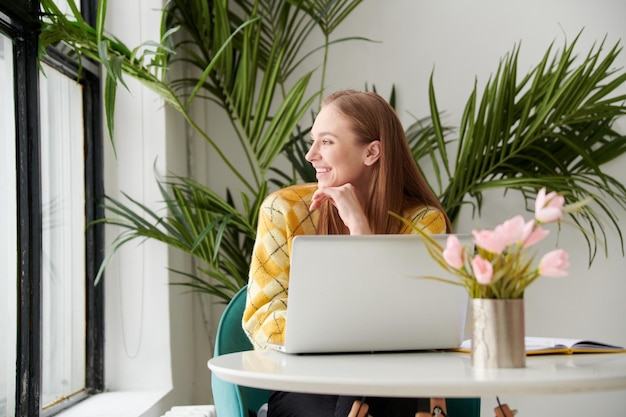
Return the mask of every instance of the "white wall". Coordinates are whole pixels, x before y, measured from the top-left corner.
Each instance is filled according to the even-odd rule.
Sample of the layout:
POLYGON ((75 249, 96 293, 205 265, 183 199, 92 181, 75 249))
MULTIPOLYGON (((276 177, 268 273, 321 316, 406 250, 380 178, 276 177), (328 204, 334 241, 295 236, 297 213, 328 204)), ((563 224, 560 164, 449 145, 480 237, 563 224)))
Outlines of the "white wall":
MULTIPOLYGON (((521 41, 521 68, 529 68, 541 58, 553 40, 558 48, 584 28, 578 49, 584 54, 590 45, 606 36, 609 46, 626 36, 626 4, 621 0, 530 0, 523 2, 487 0, 407 0, 380 1, 370 0, 363 3, 333 36, 364 36, 381 43, 354 42, 333 46, 327 76, 327 91, 375 84, 381 95, 388 96, 392 83, 397 87, 399 115, 407 126, 413 119, 409 114, 428 116, 428 80, 433 69, 439 106, 448 114, 447 122, 456 126, 475 79, 481 85, 497 67, 499 59, 521 41)), ((210 354, 211 325, 206 332, 200 310, 216 316, 214 311, 199 304, 198 298, 167 287, 167 251, 158 245, 147 244, 129 251, 109 273, 107 279, 107 379, 115 389, 172 389, 168 404, 210 403, 206 362, 210 354), (136 379, 142 371, 146 381, 136 379)), ((619 241, 612 233, 610 257, 598 256, 591 269, 587 269, 586 245, 578 233, 565 229, 558 244, 571 252, 572 274, 566 279, 538 281, 526 294, 527 334, 591 338, 626 345, 626 327, 620 322, 626 311, 623 298, 626 293, 625 260, 617 248, 619 241)), ((219 169, 211 170, 212 156, 193 152, 191 169, 186 166, 185 156, 180 154, 184 127, 163 110, 159 101, 133 86, 131 99, 118 109, 118 159, 107 167, 116 167, 107 180, 107 192, 119 188, 152 204, 160 199, 154 188, 152 164, 158 154, 159 171, 172 170, 178 174, 201 173, 214 188, 221 177, 219 169)), ((524 416, 566 415, 571 416, 606 414, 625 408, 624 392, 617 393, 501 398, 524 416)), ((110 1, 109 24, 112 31, 131 46, 157 37, 159 0, 132 3, 137 7, 128 7, 123 0, 110 1)), ((514 194, 502 199, 501 193, 488 193, 481 219, 473 219, 464 211, 458 231, 466 231, 476 226, 490 227, 521 211, 520 200, 514 194)), ((626 180, 621 159, 607 169, 619 179, 626 180)), ((495 398, 483 398, 483 416, 492 416, 495 398)), ((184 265, 184 261, 170 253, 169 263, 184 265)), ((626 56, 623 52, 618 63, 620 67, 626 66, 626 56)), ((310 44, 315 45, 320 39, 311 39, 310 44)))
MULTIPOLYGON (((189 259, 153 241, 137 241, 124 246, 107 267, 105 279, 105 379, 109 397, 96 403, 98 408, 106 407, 106 416, 160 416, 173 405, 211 403, 210 378, 206 363, 212 353, 197 296, 186 294, 182 287, 168 285, 173 281, 180 281, 180 277, 166 269, 189 270, 189 259)), ((154 210, 162 209, 162 198, 155 179, 172 173, 187 174, 187 149, 186 128, 178 114, 164 104, 160 98, 133 79, 125 77, 129 90, 119 87, 115 116, 115 156, 111 143, 105 143, 105 193, 123 201, 123 192, 154 210)), ((108 2, 107 30, 132 48, 148 40, 159 39, 159 27, 164 0, 144 0, 133 2, 115 0, 108 2)), ((107 250, 118 232, 107 226, 107 250)), ((85 408, 78 411, 84 417, 93 410, 85 408)))

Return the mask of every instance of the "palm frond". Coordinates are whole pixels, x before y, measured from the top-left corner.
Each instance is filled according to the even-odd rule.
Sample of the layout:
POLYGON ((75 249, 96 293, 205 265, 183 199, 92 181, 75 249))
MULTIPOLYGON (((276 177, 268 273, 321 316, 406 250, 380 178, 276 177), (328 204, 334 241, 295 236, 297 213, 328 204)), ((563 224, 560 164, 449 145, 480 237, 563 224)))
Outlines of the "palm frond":
MULTIPOLYGON (((591 263, 599 246, 607 250, 605 226, 609 225, 617 230, 623 247, 623 239, 616 214, 610 209, 609 200, 626 210, 626 188, 616 179, 602 171, 601 166, 621 156, 626 150, 626 137, 613 129, 615 121, 626 113, 626 96, 617 89, 626 83, 626 73, 613 67, 620 50, 619 42, 607 50, 604 41, 592 47, 587 56, 579 57, 575 54, 578 37, 553 54, 554 45, 550 46, 540 62, 520 79, 518 75, 519 45, 501 60, 496 72, 479 93, 477 83, 466 104, 458 132, 457 149, 452 169, 447 169, 447 146, 454 141, 445 139, 450 132, 443 127, 436 101, 432 76, 430 90, 431 114, 435 135, 424 137, 426 149, 437 150, 439 159, 450 178, 439 198, 454 223, 462 206, 471 205, 480 213, 484 191, 490 189, 513 189, 522 193, 529 208, 539 188, 544 187, 565 195, 567 203, 594 198, 598 210, 585 210, 569 215, 584 230, 592 230, 599 234, 595 239, 586 235, 591 263)), ((442 183, 437 172, 437 183, 442 183)))
POLYGON ((256 215, 259 203, 255 202, 246 208, 252 213, 242 214, 233 203, 228 201, 209 188, 187 178, 174 176, 158 183, 164 205, 162 215, 136 200, 126 195, 128 203, 108 196, 103 207, 110 216, 95 222, 118 226, 122 230, 115 239, 111 251, 107 255, 100 272, 115 253, 125 244, 133 240, 153 239, 195 257, 198 263, 197 269, 201 274, 185 274, 194 279, 189 283, 198 288, 209 288, 215 285, 229 289, 231 297, 247 278, 247 271, 251 254, 253 241, 256 234, 256 215), (210 279, 216 279, 218 284, 213 283, 210 279))

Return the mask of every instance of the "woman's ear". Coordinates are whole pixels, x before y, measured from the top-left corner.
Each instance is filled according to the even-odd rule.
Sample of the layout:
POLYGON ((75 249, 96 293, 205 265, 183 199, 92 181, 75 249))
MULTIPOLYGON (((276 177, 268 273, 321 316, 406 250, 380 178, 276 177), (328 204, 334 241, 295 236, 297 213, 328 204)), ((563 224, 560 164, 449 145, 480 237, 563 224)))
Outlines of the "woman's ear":
POLYGON ((380 140, 374 140, 368 144, 366 150, 364 160, 364 164, 367 166, 371 166, 375 164, 379 160, 381 153, 381 144, 380 140))

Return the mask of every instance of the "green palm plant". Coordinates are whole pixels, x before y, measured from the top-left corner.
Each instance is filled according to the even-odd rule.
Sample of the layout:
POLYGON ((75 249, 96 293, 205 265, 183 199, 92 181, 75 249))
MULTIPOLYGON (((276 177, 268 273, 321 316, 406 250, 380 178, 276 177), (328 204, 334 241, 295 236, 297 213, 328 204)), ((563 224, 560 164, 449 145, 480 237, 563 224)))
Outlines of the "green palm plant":
MULTIPOLYGON (((163 216, 130 196, 126 196, 131 204, 106 196, 109 217, 99 220, 111 226, 118 226, 122 231, 116 239, 102 266, 127 242, 137 239, 153 239, 194 257, 198 263, 196 275, 174 270, 187 279, 179 283, 195 291, 211 294, 227 302, 247 281, 247 275, 252 247, 256 233, 256 217, 247 217, 236 208, 230 196, 225 199, 219 196, 212 190, 189 178, 177 176, 158 182, 167 215, 163 216)), ((253 213, 259 207, 249 207, 246 212, 253 213)))
POLYGON ((236 206, 235 199, 228 188, 225 195, 184 177, 173 176, 159 183, 168 214, 162 216, 131 198, 129 203, 107 197, 104 208, 117 217, 108 217, 99 221, 123 228, 106 260, 129 240, 150 238, 158 240, 192 255, 197 262, 198 274, 185 274, 189 279, 181 284, 214 294, 227 302, 245 280, 256 227, 258 206, 266 196, 271 184, 283 185, 295 181, 271 169, 274 161, 288 143, 302 131, 297 124, 322 92, 322 88, 306 96, 313 70, 295 78, 294 73, 318 48, 307 52, 300 51, 306 39, 316 27, 324 36, 322 70, 326 65, 327 50, 331 44, 357 38, 330 40, 331 33, 362 0, 337 0, 295 1, 275 0, 237 1, 172 0, 163 12, 163 24, 160 43, 151 42, 132 49, 104 32, 107 0, 99 0, 97 26, 93 29, 83 20, 73 0, 68 0, 74 18, 65 17, 52 0, 42 0, 43 15, 40 42, 44 54, 46 46, 64 42, 79 55, 101 63, 106 70, 105 104, 108 128, 112 138, 115 94, 119 82, 125 86, 123 76, 132 76, 157 93, 184 117, 187 122, 208 144, 238 181, 240 207, 236 206), (234 166, 223 152, 219 142, 201 128, 191 115, 191 107, 196 99, 205 99, 217 104, 230 122, 247 166, 234 166), (180 63, 195 69, 197 76, 173 79, 171 69, 180 63))
POLYGON ((481 96, 476 84, 469 97, 458 130, 458 140, 447 139, 452 131, 443 125, 436 100, 434 78, 431 74, 429 93, 433 133, 428 135, 416 122, 409 130, 421 135, 430 151, 422 154, 434 162, 436 186, 441 203, 453 222, 457 220, 461 207, 468 205, 479 214, 483 200, 483 192, 494 189, 515 190, 522 194, 528 211, 538 190, 543 187, 563 194, 568 204, 592 199, 599 210, 588 207, 570 215, 588 241, 590 263, 594 260, 599 244, 607 251, 606 225, 612 225, 619 235, 623 250, 623 238, 616 214, 608 202, 613 201, 621 209, 626 209, 626 187, 619 181, 601 170, 602 165, 619 157, 626 151, 626 136, 613 129, 615 122, 626 113, 626 96, 623 89, 626 82, 626 73, 613 66, 621 49, 619 42, 605 52, 605 41, 593 46, 586 56, 577 57, 574 50, 580 35, 553 55, 551 45, 539 63, 520 79, 518 75, 519 45, 502 59, 494 76, 486 83, 481 96), (455 141, 456 154, 450 159, 447 147, 455 141))

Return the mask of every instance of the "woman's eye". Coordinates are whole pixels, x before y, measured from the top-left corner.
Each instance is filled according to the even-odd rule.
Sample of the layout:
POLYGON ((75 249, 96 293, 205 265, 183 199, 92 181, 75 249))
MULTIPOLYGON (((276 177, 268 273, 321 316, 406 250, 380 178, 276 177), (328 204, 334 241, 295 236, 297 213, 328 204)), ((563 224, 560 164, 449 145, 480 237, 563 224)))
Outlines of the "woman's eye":
POLYGON ((322 145, 328 145, 333 143, 332 139, 326 138, 319 138, 317 139, 310 139, 309 142, 309 147, 313 147, 314 146, 316 142, 318 142, 322 145))

